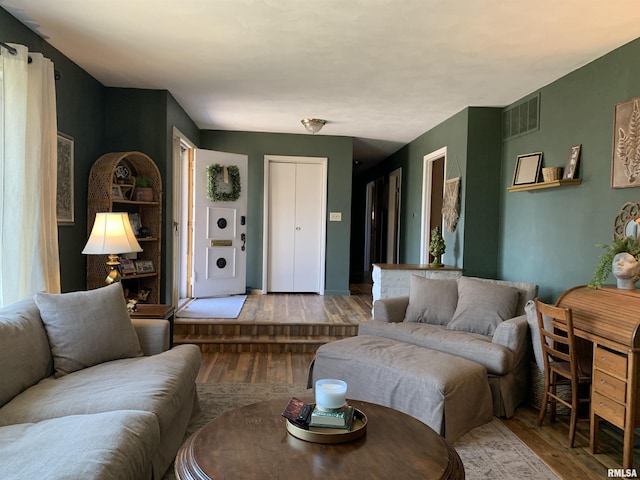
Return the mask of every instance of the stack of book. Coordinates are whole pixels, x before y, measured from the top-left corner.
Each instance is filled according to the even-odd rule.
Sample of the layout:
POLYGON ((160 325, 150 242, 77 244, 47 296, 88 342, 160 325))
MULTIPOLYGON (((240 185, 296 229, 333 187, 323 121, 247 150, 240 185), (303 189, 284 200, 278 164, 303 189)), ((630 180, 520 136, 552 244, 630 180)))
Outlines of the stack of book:
POLYGON ((355 410, 353 406, 346 405, 340 409, 334 410, 325 410, 317 408, 315 404, 306 404, 293 396, 290 400, 282 415, 300 428, 307 429, 310 427, 334 428, 350 430, 352 425, 355 410))

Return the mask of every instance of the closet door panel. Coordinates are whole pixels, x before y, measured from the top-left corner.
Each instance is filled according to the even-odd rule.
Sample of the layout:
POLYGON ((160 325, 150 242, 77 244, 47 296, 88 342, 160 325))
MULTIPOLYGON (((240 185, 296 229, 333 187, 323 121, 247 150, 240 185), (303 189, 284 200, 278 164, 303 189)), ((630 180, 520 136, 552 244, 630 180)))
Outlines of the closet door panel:
POLYGON ((311 164, 301 163, 296 165, 296 174, 295 229, 294 272, 294 292, 320 292, 321 258, 321 245, 324 240, 321 236, 322 208, 322 199, 324 195, 322 188, 322 166, 318 164, 311 164))
POLYGON ((268 283, 270 291, 279 292, 294 292, 294 278, 295 220, 296 211, 295 200, 296 165, 291 163, 273 163, 270 167, 269 206, 269 250, 268 283))

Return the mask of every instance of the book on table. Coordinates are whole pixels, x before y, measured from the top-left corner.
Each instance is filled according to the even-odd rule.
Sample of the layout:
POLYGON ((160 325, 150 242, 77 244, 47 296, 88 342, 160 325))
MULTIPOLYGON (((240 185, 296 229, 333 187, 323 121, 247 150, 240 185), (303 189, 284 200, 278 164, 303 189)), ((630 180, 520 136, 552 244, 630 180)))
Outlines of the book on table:
POLYGON ((316 427, 322 427, 346 429, 349 430, 352 424, 355 410, 353 406, 346 405, 342 408, 337 410, 325 410, 315 407, 311 414, 309 426, 316 427))
POLYGON ((338 410, 324 410, 317 408, 315 404, 306 404, 301 400, 293 396, 289 401, 281 415, 300 428, 307 429, 311 426, 315 427, 330 428, 334 428, 350 430, 353 422, 355 411, 353 407, 346 405, 342 408, 338 410))

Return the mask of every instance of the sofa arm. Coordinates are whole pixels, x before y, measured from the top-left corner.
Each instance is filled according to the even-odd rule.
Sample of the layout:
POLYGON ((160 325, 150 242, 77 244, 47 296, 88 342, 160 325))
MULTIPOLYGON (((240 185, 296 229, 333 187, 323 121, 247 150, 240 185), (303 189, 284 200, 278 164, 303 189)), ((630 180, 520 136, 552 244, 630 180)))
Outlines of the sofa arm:
POLYGON ((409 302, 409 296, 402 296, 400 297, 395 297, 375 300, 373 307, 373 319, 379 321, 390 323, 394 323, 403 322, 409 302))
POLYGON ((493 338, 493 343, 501 345, 507 348, 516 354, 516 356, 523 352, 527 353, 527 348, 528 330, 529 328, 526 315, 523 315, 507 320, 499 324, 494 333, 493 338))
POLYGON ((169 349, 170 326, 168 320, 154 319, 138 319, 132 318, 131 320, 137 334, 143 354, 146 356, 157 354, 169 349))

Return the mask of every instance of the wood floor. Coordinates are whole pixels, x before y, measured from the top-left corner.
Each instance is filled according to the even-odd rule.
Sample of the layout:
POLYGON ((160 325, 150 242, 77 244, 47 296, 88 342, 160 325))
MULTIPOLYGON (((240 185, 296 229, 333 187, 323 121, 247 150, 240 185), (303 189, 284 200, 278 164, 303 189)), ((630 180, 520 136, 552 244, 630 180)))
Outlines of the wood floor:
MULTIPOLYGON (((588 479, 599 480, 607 478, 607 468, 620 468, 622 460, 622 436, 619 430, 601 421, 601 453, 595 455, 590 452, 588 422, 579 422, 574 449, 568 447, 568 417, 560 416, 557 422, 551 424, 547 416, 542 427, 537 426, 537 410, 528 404, 518 408, 513 418, 501 421, 512 431, 555 471, 563 479, 588 479)), ((306 384, 309 365, 315 355, 311 352, 251 351, 232 352, 224 351, 211 352, 203 351, 202 363, 197 382, 206 384, 263 383, 277 383, 306 384)), ((319 316, 334 322, 341 322, 348 318, 347 323, 365 321, 371 317, 371 300, 370 285, 352 285, 352 297, 310 296, 301 300, 297 295, 269 295, 255 301, 273 302, 274 308, 263 310, 265 318, 281 317, 274 312, 281 311, 288 304, 286 318, 294 318, 298 321, 316 322, 319 316)), ((259 322, 261 315, 258 309, 252 309, 253 321, 259 322)), ((636 452, 635 465, 640 465, 640 454, 636 452)))

